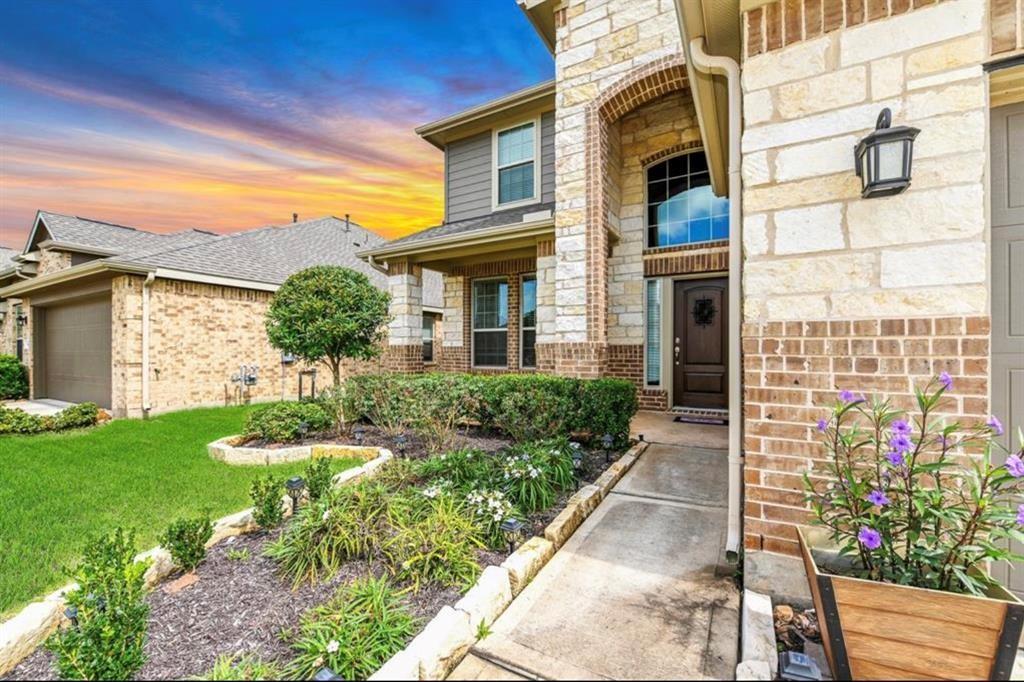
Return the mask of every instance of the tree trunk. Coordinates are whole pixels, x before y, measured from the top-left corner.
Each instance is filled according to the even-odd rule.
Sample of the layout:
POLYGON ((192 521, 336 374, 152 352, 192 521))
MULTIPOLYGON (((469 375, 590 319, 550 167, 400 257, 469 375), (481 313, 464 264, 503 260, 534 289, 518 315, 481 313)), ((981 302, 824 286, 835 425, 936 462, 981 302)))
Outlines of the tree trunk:
POLYGON ((333 358, 329 358, 329 363, 331 368, 333 380, 333 387, 338 388, 341 384, 340 366, 341 362, 340 359, 333 358))

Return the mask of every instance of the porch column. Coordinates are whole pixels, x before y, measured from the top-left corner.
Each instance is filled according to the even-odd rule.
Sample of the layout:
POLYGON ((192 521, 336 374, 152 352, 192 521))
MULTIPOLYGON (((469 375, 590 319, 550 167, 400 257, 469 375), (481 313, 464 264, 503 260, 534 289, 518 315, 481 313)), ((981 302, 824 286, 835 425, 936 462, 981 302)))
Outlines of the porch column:
POLYGON ((556 315, 556 268, 555 243, 553 238, 537 243, 536 269, 537 291, 536 349, 537 369, 542 372, 551 373, 555 372, 555 358, 557 338, 556 315))
POLYGON ((392 318, 389 323, 387 352, 385 358, 385 364, 388 370, 403 372, 423 372, 422 323, 422 270, 420 266, 406 262, 390 262, 388 266, 388 286, 391 297, 390 313, 392 318))
POLYGON ((469 312, 464 310, 466 297, 465 292, 467 284, 465 276, 460 275, 443 274, 444 310, 442 322, 442 342, 441 369, 445 371, 468 371, 470 366, 469 359, 469 342, 467 335, 469 312))

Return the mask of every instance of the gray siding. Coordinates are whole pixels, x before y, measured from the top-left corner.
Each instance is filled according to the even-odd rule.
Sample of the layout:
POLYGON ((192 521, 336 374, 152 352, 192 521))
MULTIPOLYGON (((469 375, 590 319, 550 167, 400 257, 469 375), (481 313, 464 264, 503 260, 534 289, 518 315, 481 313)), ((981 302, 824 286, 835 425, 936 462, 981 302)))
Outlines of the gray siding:
MULTIPOLYGON (((446 222, 453 222, 482 216, 491 213, 492 191, 491 185, 492 177, 492 137, 490 131, 450 143, 446 149, 445 169, 446 177, 446 222)), ((541 202, 554 201, 555 193, 554 112, 547 112, 541 116, 541 202)))

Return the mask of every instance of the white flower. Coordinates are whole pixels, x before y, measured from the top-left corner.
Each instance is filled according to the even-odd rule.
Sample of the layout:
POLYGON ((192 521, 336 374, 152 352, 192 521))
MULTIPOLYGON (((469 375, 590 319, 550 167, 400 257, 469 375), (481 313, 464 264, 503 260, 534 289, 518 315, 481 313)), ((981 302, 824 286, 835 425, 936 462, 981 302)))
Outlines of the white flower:
POLYGON ((322 517, 322 521, 326 522, 330 516, 330 509, 326 509, 323 514, 322 517))
POLYGON ((327 653, 332 654, 336 653, 339 650, 340 646, 339 642, 336 640, 331 640, 327 645, 326 649, 327 653))

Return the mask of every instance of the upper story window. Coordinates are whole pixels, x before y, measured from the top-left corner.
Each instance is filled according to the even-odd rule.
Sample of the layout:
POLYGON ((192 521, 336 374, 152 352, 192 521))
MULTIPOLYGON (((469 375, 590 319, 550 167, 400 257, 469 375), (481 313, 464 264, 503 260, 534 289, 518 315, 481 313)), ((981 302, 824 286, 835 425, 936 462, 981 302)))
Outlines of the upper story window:
POLYGON ((495 208, 503 208, 520 204, 531 203, 537 199, 539 174, 536 168, 536 161, 539 156, 539 134, 536 120, 499 131, 495 134, 495 187, 495 208))
POLYGON ((702 150, 672 157, 648 167, 646 173, 647 229, 647 246, 652 248, 724 239, 729 237, 728 199, 715 196, 712 192, 706 158, 702 150))

